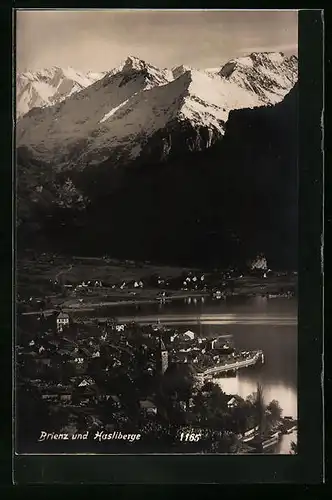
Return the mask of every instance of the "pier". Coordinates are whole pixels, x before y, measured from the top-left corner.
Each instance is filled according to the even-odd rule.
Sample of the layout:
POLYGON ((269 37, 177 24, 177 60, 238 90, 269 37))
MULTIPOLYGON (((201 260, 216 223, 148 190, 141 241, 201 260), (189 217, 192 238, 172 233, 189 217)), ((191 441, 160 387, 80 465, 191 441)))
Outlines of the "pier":
POLYGON ((202 377, 206 377, 213 374, 219 373, 236 370, 247 367, 255 365, 258 361, 264 362, 264 355, 262 351, 257 351, 254 355, 249 358, 225 364, 221 364, 205 370, 199 374, 202 377))

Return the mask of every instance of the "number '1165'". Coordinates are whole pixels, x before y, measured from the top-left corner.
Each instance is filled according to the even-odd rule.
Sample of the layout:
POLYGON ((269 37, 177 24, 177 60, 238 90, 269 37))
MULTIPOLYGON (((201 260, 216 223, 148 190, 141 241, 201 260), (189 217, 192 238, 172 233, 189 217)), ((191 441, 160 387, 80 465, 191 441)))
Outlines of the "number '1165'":
POLYGON ((201 437, 201 435, 200 434, 190 433, 184 433, 182 432, 180 436, 180 441, 198 442, 201 437))

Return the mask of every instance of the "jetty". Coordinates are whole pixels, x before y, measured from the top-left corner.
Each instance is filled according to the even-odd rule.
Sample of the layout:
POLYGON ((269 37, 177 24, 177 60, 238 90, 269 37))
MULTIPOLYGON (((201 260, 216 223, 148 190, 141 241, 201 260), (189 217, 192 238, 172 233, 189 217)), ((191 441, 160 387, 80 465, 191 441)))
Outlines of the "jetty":
POLYGON ((259 350, 254 352, 251 356, 244 359, 239 359, 239 360, 214 366, 203 371, 199 375, 202 377, 207 377, 214 374, 237 370, 240 369, 255 365, 256 363, 260 362, 264 363, 264 356, 263 351, 259 350))

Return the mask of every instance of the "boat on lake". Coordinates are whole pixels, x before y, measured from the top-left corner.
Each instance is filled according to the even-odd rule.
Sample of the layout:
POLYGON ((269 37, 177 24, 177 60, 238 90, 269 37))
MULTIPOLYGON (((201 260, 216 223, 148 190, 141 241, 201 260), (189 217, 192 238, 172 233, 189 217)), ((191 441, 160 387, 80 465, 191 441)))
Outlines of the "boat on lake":
POLYGON ((257 426, 245 432, 242 438, 242 442, 247 443, 252 441, 256 438, 257 434, 259 431, 259 426, 257 426))
POLYGON ((297 420, 292 417, 286 416, 282 420, 282 422, 280 426, 280 429, 283 434, 290 434, 297 430, 297 420))
POLYGON ((250 446, 254 448, 255 448, 256 452, 261 452, 269 450, 271 448, 277 444, 280 440, 281 435, 281 431, 275 431, 275 432, 260 436, 255 436, 255 438, 250 441, 250 446))
POLYGON ((297 431, 297 425, 295 425, 285 431, 286 434, 290 434, 294 432, 296 429, 297 431))

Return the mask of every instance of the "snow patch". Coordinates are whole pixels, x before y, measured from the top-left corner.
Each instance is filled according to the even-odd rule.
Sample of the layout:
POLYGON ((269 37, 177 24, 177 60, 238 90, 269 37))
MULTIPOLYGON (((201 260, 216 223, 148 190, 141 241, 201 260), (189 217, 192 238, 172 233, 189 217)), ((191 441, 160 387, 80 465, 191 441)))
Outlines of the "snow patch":
POLYGON ((203 71, 210 75, 215 75, 219 72, 221 68, 219 67, 215 67, 217 68, 208 68, 203 71))
POLYGON ((102 123, 107 120, 113 115, 117 112, 116 111, 123 107, 128 101, 128 99, 126 100, 116 107, 112 109, 112 110, 105 114, 103 118, 98 122, 101 123, 102 123))
POLYGON ((274 53, 268 53, 268 58, 272 61, 276 63, 282 63, 284 61, 284 57, 282 53, 277 53, 278 52, 274 53))
POLYGON ((241 58, 237 58, 236 61, 239 64, 244 66, 251 67, 251 69, 254 65, 253 60, 249 57, 239 57, 241 58))
POLYGON ((229 111, 233 109, 250 108, 257 106, 261 104, 259 97, 253 92, 251 93, 240 87, 235 83, 224 80, 212 78, 208 75, 197 71, 191 71, 192 80, 189 86, 189 95, 185 99, 185 105, 182 112, 186 117, 195 122, 199 122, 203 125, 207 127, 211 126, 218 129, 223 134, 223 124, 219 122, 227 122, 229 111))

